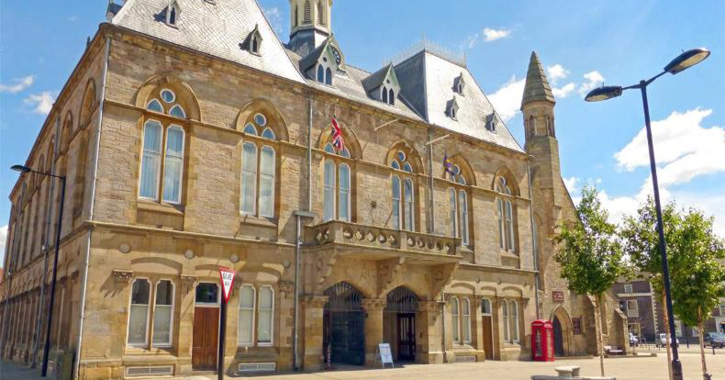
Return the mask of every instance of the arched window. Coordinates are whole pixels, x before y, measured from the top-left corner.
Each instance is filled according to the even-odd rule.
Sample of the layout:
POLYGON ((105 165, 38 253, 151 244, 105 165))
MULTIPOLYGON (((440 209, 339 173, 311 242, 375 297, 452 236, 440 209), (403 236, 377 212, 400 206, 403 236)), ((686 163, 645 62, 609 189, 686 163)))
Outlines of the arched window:
POLYGON ((131 293, 131 298, 129 314, 127 342, 129 346, 136 347, 146 347, 148 343, 148 321, 150 309, 150 285, 147 279, 138 278, 133 281, 131 293))
POLYGON ((459 302, 456 297, 451 297, 451 306, 452 330, 453 334, 452 336, 454 344, 461 344, 460 329, 459 319, 460 317, 460 311, 459 302))
POLYGON ((448 192, 449 192, 449 202, 450 212, 449 216, 450 220, 452 235, 457 237, 460 236, 458 225, 458 209, 457 205, 458 203, 456 190, 451 188, 448 192))
POLYGON ((170 280, 161 280, 156 285, 153 325, 153 347, 172 347, 173 330, 174 286, 170 280))
POLYGON ((79 126, 84 127, 88 125, 90 121, 91 112, 92 112, 95 106, 96 89, 94 80, 90 80, 86 86, 86 87, 81 106, 81 110, 79 118, 79 126))
POLYGON ((339 220, 347 222, 351 221, 351 172, 349 164, 346 159, 350 159, 350 154, 346 147, 341 151, 336 150, 331 143, 327 143, 324 148, 326 155, 324 166, 324 191, 323 196, 324 208, 323 221, 339 220))
POLYGON ((303 21, 305 24, 309 24, 312 22, 311 7, 310 1, 309 0, 305 2, 304 7, 304 16, 303 21))
POLYGON ((277 161, 275 148, 276 144, 276 135, 269 123, 268 118, 262 113, 255 113, 247 122, 243 130, 247 137, 242 147, 242 165, 240 199, 240 212, 245 215, 249 215, 267 218, 274 218, 276 214, 275 210, 276 198, 276 180, 277 161))
POLYGON ((413 166, 409 160, 409 154, 402 149, 398 149, 393 158, 390 165, 395 170, 392 175, 393 206, 392 215, 392 226, 396 229, 402 229, 410 231, 415 231, 416 214, 415 201, 415 186, 414 177, 411 176, 414 172, 413 166))
POLYGON ((510 342, 511 338, 510 328, 509 309, 507 300, 501 300, 502 318, 502 323, 504 335, 504 342, 510 342))
POLYGON ((500 249, 512 252, 515 252, 515 239, 514 216, 512 201, 513 194, 504 177, 499 177, 496 182, 495 190, 499 193, 499 195, 496 200, 496 210, 498 225, 500 249))
POLYGON ((259 307, 258 314, 259 322, 257 326, 257 340, 259 345, 272 345, 273 341, 274 321, 273 317, 274 315, 274 290, 269 286, 264 286, 260 288, 259 295, 259 307))
POLYGON ((174 1, 173 3, 169 5, 167 9, 166 20, 167 25, 172 26, 176 26, 177 24, 178 18, 180 11, 178 4, 174 1))
POLYGON ((326 82, 325 81, 325 69, 323 65, 318 65, 317 72, 317 82, 322 83, 326 82))
POLYGON ((332 84, 332 72, 331 68, 328 67, 325 72, 325 84, 331 86, 332 84))
POLYGON ((152 112, 147 114, 143 132, 143 151, 141 166, 139 193, 140 198, 154 201, 158 201, 161 193, 161 202, 177 205, 182 203, 182 193, 185 153, 185 131, 182 125, 187 121, 174 119, 186 119, 186 113, 182 105, 178 103, 177 95, 169 88, 159 88, 152 93, 152 99, 147 102, 147 110, 152 112), (157 118, 152 113, 164 113, 173 117, 173 118, 157 118))
POLYGON ((384 85, 381 92, 382 94, 382 99, 383 103, 388 103, 388 92, 386 87, 384 85))
POLYGON ((469 182, 467 178, 471 178, 471 183, 473 183, 472 179, 473 175, 470 171, 469 167, 465 161, 462 162, 460 156, 456 156, 448 161, 450 166, 444 173, 445 178, 450 182, 451 187, 448 191, 450 214, 449 212, 451 236, 459 238, 464 246, 470 246, 470 228, 468 190, 469 182), (464 174, 462 167, 467 169, 464 174))
POLYGON ((531 136, 535 136, 537 135, 536 128, 536 124, 535 119, 533 115, 532 114, 529 118, 529 126, 530 134, 531 136))
POLYGON ((293 21, 294 19, 293 27, 297 27, 299 24, 299 10, 297 5, 295 5, 294 10, 294 16, 293 21))
POLYGON ((471 334, 471 315, 470 300, 467 298, 463 298, 462 327, 463 325, 463 343, 468 344, 472 343, 471 334))
POLYGON ((389 90, 389 96, 388 94, 389 104, 391 105, 395 105, 395 92, 392 88, 390 89, 389 90))
POLYGON ((239 316, 238 333, 238 346, 252 346, 254 343, 254 333, 255 311, 256 292, 254 287, 250 285, 243 285, 240 290, 239 316))
POLYGON ((504 331, 504 342, 511 344, 515 344, 520 342, 519 336, 520 332, 519 327, 519 316, 518 303, 514 300, 502 300, 501 305, 503 318, 502 323, 504 331))
POLYGON ((512 343, 519 343, 519 332, 518 303, 514 300, 509 301, 510 311, 512 338, 512 343))

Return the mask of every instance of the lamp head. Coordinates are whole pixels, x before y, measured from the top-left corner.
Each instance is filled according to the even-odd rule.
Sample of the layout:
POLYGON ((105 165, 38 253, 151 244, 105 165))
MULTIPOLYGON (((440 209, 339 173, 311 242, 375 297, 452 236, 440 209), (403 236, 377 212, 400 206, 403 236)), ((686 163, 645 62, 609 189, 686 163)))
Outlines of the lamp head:
POLYGON ((21 165, 13 165, 11 168, 11 170, 22 173, 28 173, 32 170, 31 169, 25 166, 21 165))
POLYGON ((591 91, 586 95, 585 100, 588 102, 595 102, 607 100, 621 95, 624 89, 620 86, 602 86, 591 91))
POLYGON ((674 75, 679 73, 701 62, 710 56, 710 51, 704 48, 696 48, 684 52, 670 62, 664 69, 665 72, 668 72, 674 75))

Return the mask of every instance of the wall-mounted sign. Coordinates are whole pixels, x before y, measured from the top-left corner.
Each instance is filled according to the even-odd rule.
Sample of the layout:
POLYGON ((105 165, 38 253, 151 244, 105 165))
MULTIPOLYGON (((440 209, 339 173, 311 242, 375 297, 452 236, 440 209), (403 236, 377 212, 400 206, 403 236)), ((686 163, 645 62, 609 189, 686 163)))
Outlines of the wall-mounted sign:
POLYGON ((574 335, 581 335, 582 331, 581 324, 581 318, 579 317, 575 318, 572 318, 573 332, 574 335))
POLYGON ((564 292, 562 291, 554 291, 552 292, 553 302, 564 302, 564 292))

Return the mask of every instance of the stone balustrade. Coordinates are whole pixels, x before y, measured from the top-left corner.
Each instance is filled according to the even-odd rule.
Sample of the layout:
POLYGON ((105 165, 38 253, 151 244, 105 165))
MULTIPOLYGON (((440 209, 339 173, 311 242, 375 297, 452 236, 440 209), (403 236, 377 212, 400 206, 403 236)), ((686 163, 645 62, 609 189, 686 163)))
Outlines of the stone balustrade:
POLYGON ((307 228, 306 238, 307 244, 317 246, 332 244, 343 246, 350 246, 386 250, 395 250, 447 256, 461 256, 460 250, 461 240, 456 238, 409 231, 383 228, 339 221, 332 221, 307 228))

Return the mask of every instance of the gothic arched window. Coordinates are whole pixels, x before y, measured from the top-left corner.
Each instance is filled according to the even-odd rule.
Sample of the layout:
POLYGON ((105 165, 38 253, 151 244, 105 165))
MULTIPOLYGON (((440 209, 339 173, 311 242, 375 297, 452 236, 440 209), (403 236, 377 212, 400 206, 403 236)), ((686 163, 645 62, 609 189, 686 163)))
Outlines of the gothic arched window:
POLYGON ((515 252, 515 237, 514 212, 512 203, 513 193, 507 182, 506 178, 500 177, 496 180, 495 190, 498 194, 496 201, 496 210, 498 225, 500 249, 512 252, 515 252))
POLYGON ((240 210, 241 214, 270 218, 275 218, 276 155, 277 135, 269 124, 268 118, 262 113, 255 113, 247 122, 243 130, 248 137, 242 147, 242 166, 240 200, 240 210))
POLYGON ((398 150, 390 165, 395 171, 392 176, 392 197, 393 201, 392 220, 393 228, 411 231, 415 231, 415 219, 416 215, 415 208, 415 188, 413 163, 411 164, 409 155, 402 150, 398 150))
POLYGON ((347 148, 339 151, 333 147, 332 143, 327 143, 324 148, 326 154, 324 166, 324 187, 323 198, 324 208, 323 221, 339 220, 347 222, 351 221, 351 170, 348 160, 351 156, 347 148))

